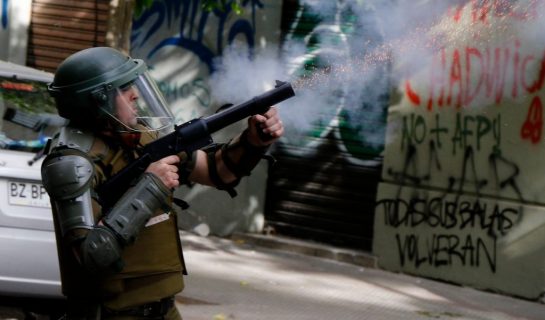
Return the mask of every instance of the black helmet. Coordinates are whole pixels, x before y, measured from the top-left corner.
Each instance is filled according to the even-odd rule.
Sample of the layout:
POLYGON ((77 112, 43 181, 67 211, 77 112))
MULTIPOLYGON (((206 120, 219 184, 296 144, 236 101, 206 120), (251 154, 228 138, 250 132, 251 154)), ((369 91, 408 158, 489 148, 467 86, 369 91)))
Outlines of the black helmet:
POLYGON ((134 59, 112 48, 106 47, 93 47, 78 52, 65 59, 58 67, 53 82, 48 87, 49 94, 55 99, 59 115, 70 120, 75 124, 90 126, 96 124, 97 119, 110 116, 119 122, 116 115, 115 96, 130 86, 138 87, 139 91, 134 113, 138 115, 138 119, 145 119, 169 118, 172 123, 172 117, 161 94, 157 88, 154 81, 148 76, 146 64, 141 59, 134 59))

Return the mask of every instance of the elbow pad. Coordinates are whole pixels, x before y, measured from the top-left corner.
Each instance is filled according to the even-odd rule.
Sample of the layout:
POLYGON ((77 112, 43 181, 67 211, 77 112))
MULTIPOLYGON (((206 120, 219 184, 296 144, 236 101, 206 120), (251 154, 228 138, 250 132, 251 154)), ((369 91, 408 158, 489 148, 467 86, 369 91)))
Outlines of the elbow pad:
POLYGON ((93 273, 107 270, 120 271, 123 265, 121 258, 121 248, 113 232, 104 227, 96 227, 93 215, 91 200, 91 182, 94 172, 93 166, 90 160, 85 156, 77 153, 65 155, 59 152, 45 159, 42 166, 42 176, 44 185, 56 208, 61 233, 63 237, 69 236, 69 244, 80 240, 81 258, 83 266, 89 271, 93 273), (89 231, 74 237, 72 231, 85 229, 89 231))
POLYGON ((135 185, 125 193, 103 220, 104 226, 97 226, 90 231, 82 244, 83 262, 86 268, 92 273, 103 272, 120 272, 124 266, 122 258, 122 248, 127 245, 133 244, 138 235, 154 212, 166 203, 171 192, 152 174, 146 172, 135 185))
POLYGON ((93 274, 100 273, 105 273, 118 272, 123 269, 124 265, 121 255, 122 255, 122 249, 114 233, 106 227, 98 226, 91 230, 87 235, 81 246, 83 264, 86 269, 93 274))

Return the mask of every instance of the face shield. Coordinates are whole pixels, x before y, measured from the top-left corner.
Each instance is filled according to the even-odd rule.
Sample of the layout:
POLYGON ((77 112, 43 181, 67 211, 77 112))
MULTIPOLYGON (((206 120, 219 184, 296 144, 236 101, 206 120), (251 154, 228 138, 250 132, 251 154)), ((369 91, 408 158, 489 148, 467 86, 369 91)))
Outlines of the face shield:
POLYGON ((113 94, 110 98, 110 109, 100 108, 113 119, 119 132, 159 132, 160 134, 167 133, 173 130, 174 126, 174 118, 155 83, 146 71, 132 81, 112 90, 113 94))

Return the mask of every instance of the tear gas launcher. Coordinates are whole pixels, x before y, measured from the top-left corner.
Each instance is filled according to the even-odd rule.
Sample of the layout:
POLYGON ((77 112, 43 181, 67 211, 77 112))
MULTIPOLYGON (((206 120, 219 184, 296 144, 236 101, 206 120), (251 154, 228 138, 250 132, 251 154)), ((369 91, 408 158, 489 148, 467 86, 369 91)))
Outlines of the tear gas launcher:
POLYGON ((133 180, 143 174, 150 164, 167 156, 185 152, 189 154, 213 143, 211 134, 243 119, 258 114, 263 114, 268 111, 270 107, 294 96, 294 91, 290 83, 277 81, 275 88, 238 105, 232 106, 207 117, 197 118, 175 126, 174 131, 144 146, 140 157, 132 162, 119 172, 113 176, 100 187, 98 192, 103 208, 111 208, 129 188, 133 180))

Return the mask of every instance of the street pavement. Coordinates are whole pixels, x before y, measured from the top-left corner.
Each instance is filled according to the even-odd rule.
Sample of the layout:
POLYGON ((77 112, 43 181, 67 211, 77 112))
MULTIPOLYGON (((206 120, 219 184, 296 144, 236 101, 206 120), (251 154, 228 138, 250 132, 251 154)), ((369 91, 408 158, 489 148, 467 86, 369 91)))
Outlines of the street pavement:
MULTIPOLYGON (((376 267, 376 259, 367 253, 344 249, 276 236, 236 234, 229 239, 210 236, 204 237, 183 231, 181 235, 189 275, 185 277, 186 289, 176 296, 176 305, 185 320, 346 320, 417 319, 478 320, 545 319, 545 304, 417 277, 384 271, 376 267)), ((0 299, 0 320, 50 320, 40 309, 60 309, 53 306, 51 301, 7 301, 5 297, 0 299), (30 314, 16 305, 28 307, 30 303, 37 305, 30 314)))
POLYGON ((199 236, 184 232, 181 237, 189 274, 186 278, 186 289, 176 297, 177 306, 185 320, 261 320, 276 319, 312 320, 333 319, 337 320, 390 319, 489 319, 493 320, 512 319, 545 319, 545 308, 544 304, 412 276, 384 271, 374 267, 376 263, 371 256, 306 242, 286 240, 280 237, 250 236, 239 235, 229 239, 199 236))

